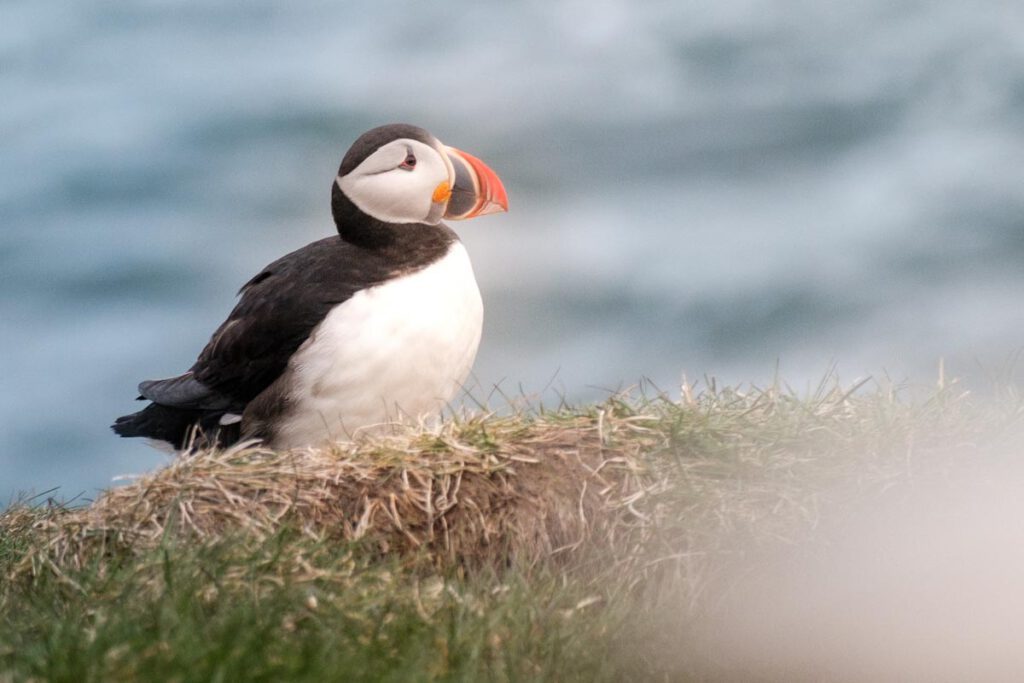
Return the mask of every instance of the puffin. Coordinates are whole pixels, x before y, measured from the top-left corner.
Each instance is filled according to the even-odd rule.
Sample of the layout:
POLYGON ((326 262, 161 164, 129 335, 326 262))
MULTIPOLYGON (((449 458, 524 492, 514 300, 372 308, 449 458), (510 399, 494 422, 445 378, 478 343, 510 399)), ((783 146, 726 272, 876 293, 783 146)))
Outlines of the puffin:
POLYGON ((481 337, 483 305, 466 247, 442 220, 461 220, 509 210, 506 191, 497 174, 478 158, 442 143, 425 129, 405 123, 376 127, 357 138, 343 158, 332 186, 331 207, 337 234, 313 242, 270 263, 241 287, 236 305, 186 372, 171 378, 142 381, 137 399, 150 402, 143 410, 118 418, 111 428, 121 437, 145 437, 181 450, 197 447, 222 447, 254 439, 273 449, 289 449, 355 439, 358 434, 397 421, 436 417, 461 388, 472 367, 481 337))

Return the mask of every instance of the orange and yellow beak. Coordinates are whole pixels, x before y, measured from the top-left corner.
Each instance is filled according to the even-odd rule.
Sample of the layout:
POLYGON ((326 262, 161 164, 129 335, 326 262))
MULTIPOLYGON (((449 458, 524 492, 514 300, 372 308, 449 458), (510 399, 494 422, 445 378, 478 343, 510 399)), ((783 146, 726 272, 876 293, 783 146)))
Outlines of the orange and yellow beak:
POLYGON ((461 220, 508 210, 508 201, 505 189, 497 174, 479 159, 467 153, 452 147, 444 147, 455 172, 455 180, 450 188, 439 187, 435 193, 435 202, 437 196, 446 192, 450 194, 444 218, 452 220, 461 220))

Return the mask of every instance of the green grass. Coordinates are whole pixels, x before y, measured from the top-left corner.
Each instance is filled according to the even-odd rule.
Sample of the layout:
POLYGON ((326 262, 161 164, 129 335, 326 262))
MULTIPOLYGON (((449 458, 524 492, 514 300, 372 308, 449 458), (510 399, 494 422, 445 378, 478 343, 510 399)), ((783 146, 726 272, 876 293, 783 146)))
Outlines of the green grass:
POLYGON ((199 548, 162 547, 127 565, 102 573, 94 566, 62 581, 51 576, 18 588, 6 601, 2 627, 4 649, 0 658, 10 677, 60 681, 160 680, 230 681, 331 680, 479 680, 596 679, 602 677, 602 661, 586 646, 606 640, 608 634, 568 615, 575 596, 550 579, 531 582, 410 576, 392 563, 367 565, 346 548, 316 549, 283 533, 256 547, 223 541, 199 548), (280 576, 274 567, 281 553, 305 551, 316 579, 299 581, 280 576))
MULTIPOLYGON (((1018 435, 1023 410, 1015 394, 978 402, 952 385, 913 400, 887 388, 853 391, 825 385, 803 397, 783 390, 710 390, 678 400, 615 397, 600 405, 503 417, 476 417, 437 433, 408 436, 401 449, 377 444, 344 456, 351 462, 385 462, 402 472, 437 460, 493 463, 472 476, 520 485, 505 507, 524 506, 502 532, 507 553, 470 563, 427 544, 399 549, 390 526, 358 538, 338 532, 334 521, 297 504, 273 524, 217 521, 217 533, 189 532, 173 510, 186 496, 225 474, 200 458, 175 474, 174 503, 132 519, 142 529, 161 513, 159 536, 134 534, 119 517, 105 517, 83 532, 81 512, 16 506, 0 516, 0 681, 222 681, 439 680, 554 681, 683 680, 711 675, 695 664, 700 638, 689 631, 729 591, 727 583, 754 558, 781 546, 812 544, 821 521, 842 516, 853 500, 871 499, 954 465, 980 466, 1018 435), (539 460, 575 457, 595 449, 615 490, 582 511, 595 486, 564 489, 552 482, 551 497, 570 496, 566 510, 579 510, 590 540, 552 554, 529 554, 530 544, 514 537, 528 511, 563 502, 534 495, 527 453, 539 460), (61 533, 77 540, 69 545, 54 543, 61 533)), ((167 473, 137 483, 139 500, 151 500, 167 473)), ((240 457, 216 465, 256 470, 270 461, 240 457)), ((488 510, 505 512, 500 495, 487 489, 488 510)), ((462 507, 483 501, 467 487, 462 507)), ((263 496, 268 485, 261 480, 245 484, 263 496)), ((188 502, 196 515, 203 495, 188 502)), ((472 535, 457 547, 472 548, 472 535)))

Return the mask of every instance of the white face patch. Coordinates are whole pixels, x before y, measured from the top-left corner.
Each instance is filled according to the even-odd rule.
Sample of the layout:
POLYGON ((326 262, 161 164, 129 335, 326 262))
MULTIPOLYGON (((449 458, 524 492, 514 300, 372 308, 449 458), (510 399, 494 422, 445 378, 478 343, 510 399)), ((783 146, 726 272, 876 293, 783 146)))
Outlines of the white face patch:
POLYGON ((443 182, 454 183, 454 172, 450 162, 442 152, 420 141, 402 138, 383 145, 350 172, 336 180, 339 187, 361 211, 379 220, 394 223, 438 223, 443 215, 446 202, 433 202, 435 189, 443 182), (405 163, 411 156, 415 161, 410 169, 405 163))

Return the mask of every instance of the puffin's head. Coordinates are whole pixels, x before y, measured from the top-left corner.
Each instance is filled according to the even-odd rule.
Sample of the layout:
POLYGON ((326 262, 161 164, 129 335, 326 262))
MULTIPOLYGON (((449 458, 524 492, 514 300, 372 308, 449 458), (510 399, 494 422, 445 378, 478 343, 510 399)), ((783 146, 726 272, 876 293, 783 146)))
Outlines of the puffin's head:
MULTIPOLYGON (((356 140, 344 157, 335 182, 336 188, 361 212, 375 219, 388 223, 438 224, 442 219, 458 220, 507 210, 508 205, 506 192, 498 176, 482 162, 469 154, 442 144, 426 130, 406 124, 390 124, 370 130, 356 140)), ((335 217, 341 229, 340 217, 335 211, 335 217)))

